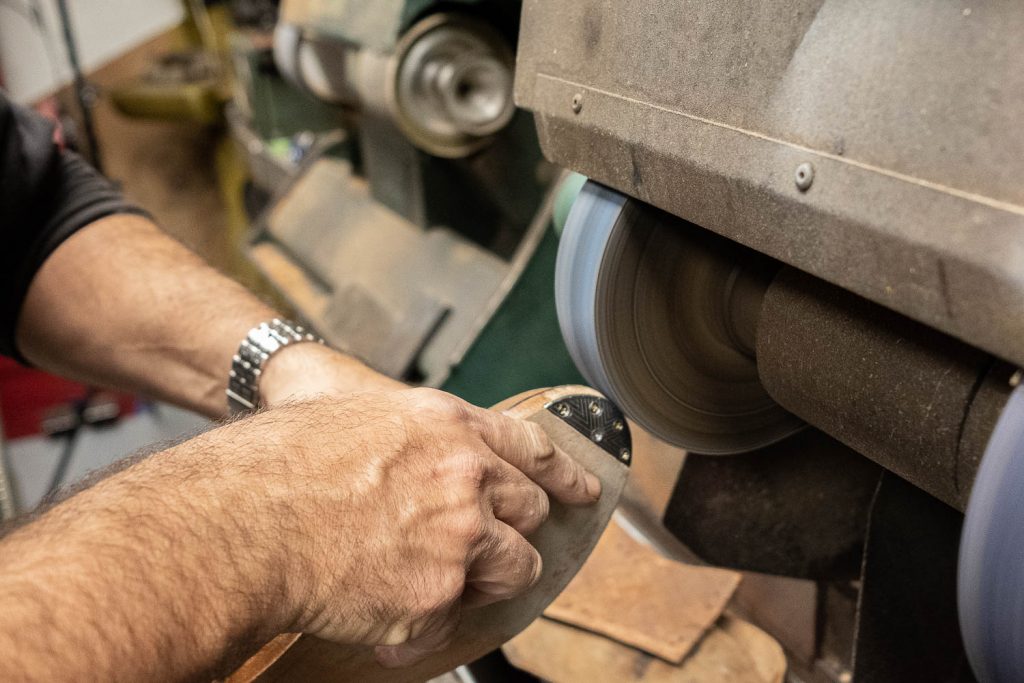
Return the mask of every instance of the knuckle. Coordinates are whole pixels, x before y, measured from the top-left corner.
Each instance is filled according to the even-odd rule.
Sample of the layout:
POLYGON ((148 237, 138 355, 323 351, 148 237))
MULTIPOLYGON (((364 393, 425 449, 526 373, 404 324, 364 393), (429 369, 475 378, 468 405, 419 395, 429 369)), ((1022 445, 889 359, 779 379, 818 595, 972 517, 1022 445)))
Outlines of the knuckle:
POLYGON ((479 507, 471 505, 455 517, 452 527, 453 534, 463 546, 470 547, 477 545, 483 541, 486 536, 487 527, 482 513, 479 507))
POLYGON ((469 487, 469 492, 473 498, 477 498, 487 472, 487 466, 480 454, 474 451, 461 451, 453 455, 451 466, 454 478, 459 482, 469 487))
POLYGON ((532 486, 525 492, 524 499, 529 501, 523 508, 521 512, 521 531, 525 534, 531 533, 538 529, 544 522, 547 518, 550 512, 550 502, 546 493, 538 487, 532 486))
POLYGON ((568 461, 566 467, 564 467, 561 476, 561 482, 565 488, 576 490, 585 489, 585 481, 582 468, 572 461, 568 461))
POLYGON ((512 597, 521 593, 534 585, 540 576, 542 565, 541 557, 537 550, 522 538, 515 540, 507 538, 501 541, 498 546, 498 556, 504 558, 504 569, 506 597, 512 597))
POLYGON ((538 551, 531 546, 527 545, 527 549, 519 565, 516 579, 516 583, 520 590, 527 590, 536 584, 542 574, 543 564, 542 559, 538 551))
POLYGON ((420 408, 447 419, 460 419, 466 414, 465 405, 462 400, 449 393, 434 389, 422 387, 410 390, 414 403, 420 408))
POLYGON ((549 462, 555 459, 556 451, 553 443, 548 435, 541 426, 534 423, 527 422, 527 434, 530 441, 530 445, 536 459, 540 462, 549 462))
POLYGON ((536 523, 538 526, 544 522, 548 517, 550 513, 550 500, 547 494, 542 490, 537 487, 537 502, 534 511, 534 515, 536 523))

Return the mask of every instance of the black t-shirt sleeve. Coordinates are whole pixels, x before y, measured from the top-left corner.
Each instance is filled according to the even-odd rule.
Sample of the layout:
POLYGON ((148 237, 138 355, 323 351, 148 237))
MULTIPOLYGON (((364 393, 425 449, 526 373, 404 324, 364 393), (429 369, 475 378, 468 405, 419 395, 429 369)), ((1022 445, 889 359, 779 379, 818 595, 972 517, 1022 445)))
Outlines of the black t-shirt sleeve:
POLYGON ((43 263, 60 244, 78 230, 106 216, 121 213, 145 214, 142 210, 127 202, 112 184, 76 154, 62 150, 53 142, 53 124, 34 112, 10 102, 5 93, 0 89, 0 354, 19 357, 15 344, 15 326, 31 281, 43 263))

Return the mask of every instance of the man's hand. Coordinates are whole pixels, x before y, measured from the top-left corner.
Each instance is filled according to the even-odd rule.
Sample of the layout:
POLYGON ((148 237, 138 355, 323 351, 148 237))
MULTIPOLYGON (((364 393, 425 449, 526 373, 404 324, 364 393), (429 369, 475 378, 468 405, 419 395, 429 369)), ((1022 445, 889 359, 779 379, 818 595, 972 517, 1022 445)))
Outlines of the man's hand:
POLYGON ((540 557, 524 538, 541 524, 548 512, 548 493, 567 504, 587 504, 599 497, 599 482, 552 444, 539 427, 472 406, 452 396, 432 390, 412 389, 286 404, 231 423, 141 461, 70 498, 0 541, 0 680, 172 680, 210 678, 225 673, 277 633, 301 631, 345 643, 377 646, 377 659, 387 666, 407 665, 448 644, 462 608, 512 597, 530 587, 540 574, 540 557))
POLYGON ((405 666, 446 645, 458 622, 464 594, 471 606, 507 599, 529 588, 540 577, 541 557, 524 538, 542 524, 549 510, 547 492, 569 505, 595 502, 600 489, 599 481, 553 445, 540 427, 474 407, 441 391, 420 389, 397 392, 355 395, 341 401, 324 400, 291 405, 278 411, 273 420, 291 422, 295 441, 286 449, 261 453, 252 467, 289 473, 279 481, 260 477, 271 498, 261 508, 276 513, 265 521, 271 534, 283 524, 275 511, 288 510, 286 527, 293 530, 281 544, 286 552, 296 614, 291 628, 339 642, 378 645, 378 658, 384 665, 405 666))

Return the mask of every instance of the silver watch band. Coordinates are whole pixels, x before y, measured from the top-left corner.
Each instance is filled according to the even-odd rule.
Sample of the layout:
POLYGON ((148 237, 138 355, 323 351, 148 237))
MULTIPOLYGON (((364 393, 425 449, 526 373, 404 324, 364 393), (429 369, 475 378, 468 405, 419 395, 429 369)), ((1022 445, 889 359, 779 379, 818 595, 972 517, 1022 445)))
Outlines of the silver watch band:
POLYGON ((257 409, 261 401, 259 382, 264 366, 273 355, 285 347, 299 343, 312 342, 323 344, 324 340, 308 331, 296 323, 275 318, 252 329, 242 341, 236 354, 233 358, 226 392, 229 412, 232 415, 257 409))

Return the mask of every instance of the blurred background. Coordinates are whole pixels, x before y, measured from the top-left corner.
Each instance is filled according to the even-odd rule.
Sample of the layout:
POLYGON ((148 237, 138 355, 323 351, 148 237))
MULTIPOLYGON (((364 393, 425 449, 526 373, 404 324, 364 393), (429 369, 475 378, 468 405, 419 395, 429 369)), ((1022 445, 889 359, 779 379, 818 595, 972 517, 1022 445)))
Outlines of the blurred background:
MULTIPOLYGON (((55 0, 1 0, 0 5, 0 84, 14 100, 58 121, 64 142, 84 154, 122 187, 128 198, 151 211, 162 227, 217 266, 252 285, 256 274, 238 255, 238 239, 245 226, 239 214, 233 225, 224 194, 233 174, 244 174, 226 134, 221 114, 226 92, 222 62, 233 15, 259 29, 273 27, 275 3, 237 3, 237 13, 223 5, 161 0, 77 0, 63 8, 55 0)), ((51 487, 71 481, 145 445, 167 441, 203 428, 206 420, 169 406, 156 405, 140 397, 111 395, 19 366, 13 361, 0 358, 0 406, 9 479, 5 488, 6 510, 31 509, 51 487)))

